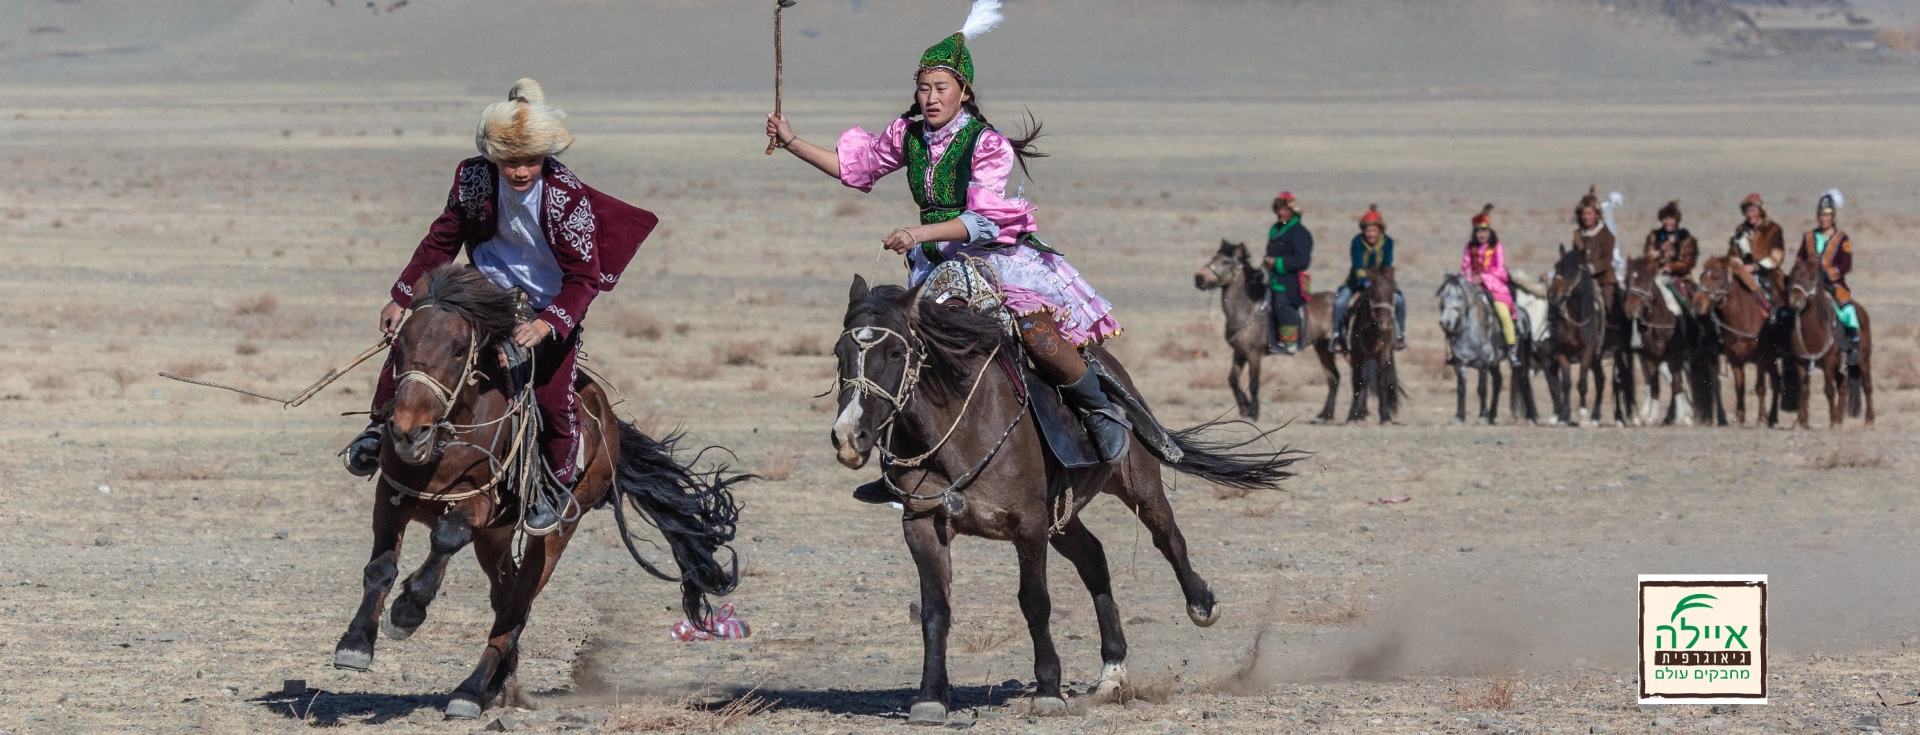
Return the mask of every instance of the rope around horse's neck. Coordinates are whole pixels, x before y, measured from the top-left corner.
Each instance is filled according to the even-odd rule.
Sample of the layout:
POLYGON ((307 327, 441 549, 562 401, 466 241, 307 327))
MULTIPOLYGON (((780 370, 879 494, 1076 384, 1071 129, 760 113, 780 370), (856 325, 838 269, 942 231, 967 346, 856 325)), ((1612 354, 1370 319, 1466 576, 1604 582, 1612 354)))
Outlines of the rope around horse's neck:
MULTIPOLYGON (((1793 335, 1797 343, 1793 348, 1795 353, 1798 357, 1811 363, 1826 355, 1834 346, 1836 342, 1836 330, 1829 326, 1826 341, 1820 349, 1810 353, 1801 352, 1800 345, 1807 343, 1804 334, 1804 324, 1808 321, 1796 313, 1794 331, 1793 335)), ((1808 295, 1808 304, 1810 307, 1816 294, 1812 291, 1794 283, 1792 289, 1808 295)), ((1805 309, 1800 312, 1804 313, 1805 309)))
MULTIPOLYGON (((889 447, 881 447, 884 456, 893 466, 911 468, 917 467, 924 461, 932 457, 951 437, 964 420, 978 389, 983 382, 987 370, 992 366, 1000 348, 997 344, 983 362, 964 400, 960 410, 947 430, 925 453, 904 459, 895 457, 889 447)), ((891 427, 889 427, 889 440, 891 437, 891 427)))

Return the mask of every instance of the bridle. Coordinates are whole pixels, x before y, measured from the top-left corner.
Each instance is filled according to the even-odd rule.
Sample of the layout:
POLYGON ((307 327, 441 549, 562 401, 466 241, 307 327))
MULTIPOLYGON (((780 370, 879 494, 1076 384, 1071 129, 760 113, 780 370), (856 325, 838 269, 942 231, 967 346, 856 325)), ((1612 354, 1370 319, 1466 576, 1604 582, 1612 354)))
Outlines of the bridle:
POLYGON ((1731 274, 1725 274, 1721 280, 1721 288, 1710 289, 1701 284, 1700 289, 1708 298, 1707 314, 1718 329, 1742 340, 1757 340, 1761 331, 1765 328, 1766 320, 1763 319, 1762 326, 1750 333, 1730 326, 1720 317, 1720 309, 1725 303, 1731 292, 1731 274))
POLYGON ((881 436, 873 447, 880 455, 883 484, 899 498, 911 500, 938 500, 951 514, 958 514, 965 506, 954 494, 964 489, 994 457, 1026 415, 1029 397, 1021 392, 1019 410, 994 444, 979 461, 937 493, 916 494, 899 487, 893 480, 891 472, 894 468, 916 468, 937 453, 963 423, 987 371, 997 359, 1000 348, 997 344, 983 361, 961 406, 948 429, 924 453, 910 457, 899 457, 892 449, 896 421, 913 398, 927 359, 925 349, 909 327, 905 334, 884 327, 864 326, 844 330, 841 336, 855 346, 855 377, 838 377, 836 391, 843 394, 849 388, 854 389, 853 401, 861 400, 861 391, 870 391, 893 407, 887 418, 874 428, 881 436), (899 390, 889 391, 866 375, 867 354, 890 338, 899 338, 908 348, 899 390))
POLYGON ((1634 285, 1637 280, 1634 271, 1630 269, 1627 274, 1625 285, 1629 295, 1638 295, 1641 299, 1643 318, 1631 318, 1635 322, 1644 325, 1650 329, 1662 331, 1671 331, 1678 328, 1681 315, 1674 313, 1672 323, 1663 325, 1644 318, 1651 309, 1651 304, 1658 300, 1664 307, 1664 298, 1660 298, 1653 289, 1660 288, 1656 285, 1652 288, 1642 288, 1634 285))
MULTIPOLYGON (((1804 312, 1812 307, 1816 296, 1821 295, 1822 289, 1817 285, 1811 289, 1794 282, 1790 287, 1789 291, 1805 296, 1804 304, 1801 308, 1793 310, 1795 315, 1794 335, 1801 344, 1806 343, 1803 334, 1803 325, 1808 321, 1804 317, 1804 312)), ((1793 349, 1798 357, 1811 363, 1828 353, 1835 346, 1837 329, 1829 325, 1827 339, 1821 348, 1810 353, 1803 353, 1797 346, 1793 349)), ((1821 273, 1823 281, 1825 274, 1821 273)))
MULTIPOLYGON (((410 384, 418 384, 427 389, 444 407, 434 424, 436 431, 441 427, 451 425, 446 422, 456 407, 456 400, 463 389, 478 382, 479 374, 476 368, 480 341, 477 335, 469 334, 467 353, 459 376, 451 389, 432 375, 420 370, 410 370, 396 374, 396 392, 410 384)), ((419 306, 419 310, 434 308, 433 304, 419 306)))
MULTIPOLYGON (((1577 296, 1581 285, 1588 285, 1591 289, 1595 286, 1587 265, 1583 264, 1581 268, 1582 274, 1587 277, 1584 283, 1576 279, 1561 296, 1556 297, 1550 288, 1548 299, 1551 313, 1557 313, 1560 317, 1576 327, 1584 328, 1593 323, 1599 312, 1598 308, 1583 320, 1575 318, 1569 305, 1577 296)), ((1555 280, 1561 280, 1562 276, 1556 272, 1554 276, 1555 280)), ((1597 305, 1599 297, 1596 289, 1594 299, 1597 305)))

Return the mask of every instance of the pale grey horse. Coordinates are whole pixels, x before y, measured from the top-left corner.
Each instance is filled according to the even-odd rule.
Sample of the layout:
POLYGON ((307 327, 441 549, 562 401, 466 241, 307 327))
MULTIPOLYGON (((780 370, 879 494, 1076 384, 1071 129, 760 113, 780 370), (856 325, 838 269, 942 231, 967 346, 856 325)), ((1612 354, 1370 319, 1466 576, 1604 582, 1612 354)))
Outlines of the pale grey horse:
MULTIPOLYGON (((1479 406, 1478 423, 1484 425, 1496 423, 1499 396, 1503 386, 1502 365, 1507 362, 1506 351, 1501 343, 1499 322, 1491 297, 1485 289, 1468 283, 1457 273, 1446 274, 1436 294, 1439 300, 1440 324, 1448 342, 1449 362, 1455 370, 1457 382, 1457 405, 1454 425, 1464 424, 1467 388, 1467 369, 1479 371, 1478 392, 1479 406)), ((1530 422, 1538 420, 1530 388, 1523 379, 1527 372, 1525 365, 1531 358, 1530 322, 1524 309, 1514 315, 1516 332, 1521 336, 1522 367, 1514 368, 1514 412, 1530 422)))

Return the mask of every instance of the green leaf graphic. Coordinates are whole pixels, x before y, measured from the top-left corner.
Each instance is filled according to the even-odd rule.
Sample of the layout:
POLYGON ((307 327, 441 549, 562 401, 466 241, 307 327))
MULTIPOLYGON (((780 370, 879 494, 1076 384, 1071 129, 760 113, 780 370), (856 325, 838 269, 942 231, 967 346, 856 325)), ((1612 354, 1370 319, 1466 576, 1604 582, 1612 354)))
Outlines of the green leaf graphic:
POLYGON ((1682 612, 1688 609, 1701 608, 1712 609, 1711 605, 1705 602, 1701 602, 1698 600, 1718 600, 1714 595, 1702 593, 1687 596, 1679 601, 1670 617, 1670 622, 1675 619, 1682 612))

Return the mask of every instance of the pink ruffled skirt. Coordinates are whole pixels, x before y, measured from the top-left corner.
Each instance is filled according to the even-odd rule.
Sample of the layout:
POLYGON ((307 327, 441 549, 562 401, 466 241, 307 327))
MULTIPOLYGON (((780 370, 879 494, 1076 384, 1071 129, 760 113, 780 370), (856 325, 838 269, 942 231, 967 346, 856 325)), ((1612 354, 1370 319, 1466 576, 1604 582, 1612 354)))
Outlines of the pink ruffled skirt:
MULTIPOLYGON (((1021 315, 1045 310, 1052 313, 1065 339, 1077 346, 1102 342, 1123 330, 1111 313, 1112 307, 1064 257, 1025 246, 1016 246, 991 250, 950 242, 941 244, 941 250, 950 258, 972 256, 985 261, 999 280, 1008 308, 1021 315)), ((910 251, 911 285, 917 286, 933 269, 919 250, 910 251)))

